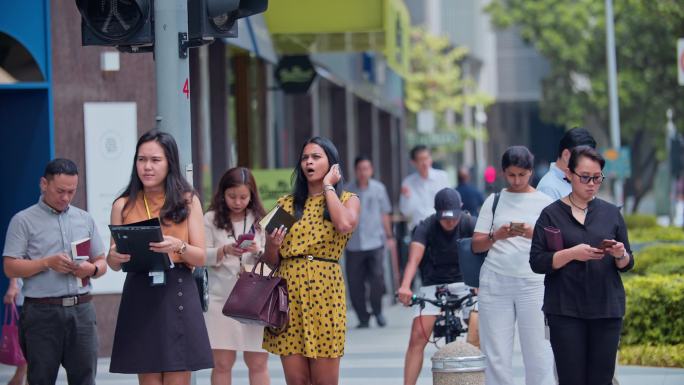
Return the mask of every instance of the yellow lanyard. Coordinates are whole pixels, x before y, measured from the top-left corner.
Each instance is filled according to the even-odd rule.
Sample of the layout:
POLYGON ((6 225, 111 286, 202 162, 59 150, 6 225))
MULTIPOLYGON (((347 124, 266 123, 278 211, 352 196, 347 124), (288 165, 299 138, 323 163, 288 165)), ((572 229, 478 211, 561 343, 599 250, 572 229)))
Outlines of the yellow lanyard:
POLYGON ((149 220, 150 219, 152 218, 148 203, 146 199, 146 196, 143 192, 143 199, 146 211, 149 220))

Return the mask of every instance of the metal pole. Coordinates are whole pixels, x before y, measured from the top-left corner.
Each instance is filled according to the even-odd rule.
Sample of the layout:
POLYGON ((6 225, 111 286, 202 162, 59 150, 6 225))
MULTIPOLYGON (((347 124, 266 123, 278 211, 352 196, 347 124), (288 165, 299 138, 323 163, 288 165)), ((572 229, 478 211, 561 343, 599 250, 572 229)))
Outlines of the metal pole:
POLYGON ((320 94, 320 82, 317 78, 310 87, 310 92, 309 97, 311 100, 311 113, 312 129, 311 136, 321 136, 321 116, 320 111, 321 107, 320 94))
MULTIPOLYGON (((187 15, 187 0, 154 1, 155 35, 154 53, 155 63, 157 102, 157 128, 173 135, 178 145, 181 170, 192 186, 193 178, 190 110, 189 62, 187 47, 181 43, 187 41, 188 24, 187 15)), ((191 384, 196 384, 196 374, 191 373, 191 384)))
POLYGON ((674 204, 670 204, 669 217, 669 224, 674 226, 674 219, 678 200, 676 188, 676 178, 674 178, 672 173, 673 171, 670 166, 671 152, 675 150, 671 148, 672 141, 676 136, 676 128, 673 122, 673 112, 672 108, 668 108, 666 112, 667 121, 666 128, 666 146, 667 160, 665 163, 667 170, 669 194, 670 202, 674 202, 674 204))
MULTIPOLYGON (((198 150, 200 157, 198 169, 200 176, 199 181, 200 185, 198 190, 202 192, 203 197, 211 197, 212 182, 205 186, 204 181, 208 181, 212 176, 211 167, 211 121, 210 98, 209 50, 208 45, 204 45, 196 48, 198 53, 198 66, 200 89, 198 100, 199 104, 198 121, 198 128, 199 145, 198 150)), ((189 133, 192 130, 188 129, 189 133)))
MULTIPOLYGON (((610 127, 611 145, 618 152, 621 146, 620 129, 620 122, 618 104, 617 77, 614 29, 612 0, 605 0, 606 28, 606 47, 609 94, 610 127)), ((614 184, 615 204, 619 206, 623 206, 623 180, 619 177, 614 184)))
POLYGON ((266 157, 267 161, 266 168, 276 168, 276 155, 277 157, 276 148, 276 121, 283 121, 282 118, 276 119, 277 113, 275 110, 277 104, 275 103, 276 93, 272 89, 275 85, 275 81, 273 73, 273 66, 267 62, 265 65, 266 70, 267 86, 266 96, 267 100, 266 117, 267 124, 266 125, 266 143, 267 155, 266 157))
POLYGON ((187 0, 154 1, 155 31, 154 58, 155 62, 157 100, 158 128, 173 135, 178 145, 181 170, 192 170, 192 156, 190 110, 189 62, 186 48, 181 49, 180 44, 184 35, 186 42, 188 29, 187 14, 187 0))
POLYGON ((484 141, 484 134, 486 131, 487 116, 482 105, 478 104, 476 107, 475 120, 476 124, 477 136, 475 140, 476 150, 476 161, 477 187, 480 191, 484 191, 485 189, 484 171, 486 167, 486 161, 484 141))
MULTIPOLYGON (((346 167, 347 174, 350 178, 354 173, 353 161, 357 155, 356 149, 357 147, 357 126, 355 99, 352 88, 354 86, 350 83, 344 87, 345 93, 345 101, 346 145, 347 157, 348 161, 346 167)), ((348 31, 344 33, 345 50, 349 52, 353 51, 352 46, 351 35, 348 31)))
MULTIPOLYGON (((375 178, 379 179, 383 177, 382 169, 383 167, 382 160, 380 154, 380 143, 381 137, 380 132, 379 109, 376 103, 371 103, 371 144, 372 142, 371 155, 372 161, 374 165, 374 173, 375 178)), ((355 160, 349 159, 350 164, 355 160)), ((386 140, 384 137, 382 141, 386 140)))

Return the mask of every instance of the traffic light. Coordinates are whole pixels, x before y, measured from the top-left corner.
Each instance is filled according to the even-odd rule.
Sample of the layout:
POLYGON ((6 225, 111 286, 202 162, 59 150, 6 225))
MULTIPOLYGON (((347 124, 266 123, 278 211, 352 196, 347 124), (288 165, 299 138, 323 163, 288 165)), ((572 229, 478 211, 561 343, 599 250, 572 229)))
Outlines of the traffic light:
POLYGON ((154 42, 154 29, 152 23, 153 13, 152 0, 76 0, 76 4, 82 17, 81 27, 82 31, 82 45, 116 46, 125 51, 145 51, 150 49, 154 42))
POLYGON ((190 46, 197 46, 213 42, 216 38, 226 38, 237 37, 237 19, 263 12, 267 9, 268 4, 268 0, 188 0, 188 19, 189 41, 190 46))
MULTIPOLYGON (((144 52, 152 50, 154 43, 154 0, 76 0, 76 4, 82 17, 82 45, 115 46, 122 51, 135 52, 144 52)), ((218 38, 237 37, 237 19, 263 12, 267 9, 268 0, 187 0, 188 22, 188 42, 191 47, 209 43, 218 38)), ((156 0, 160 1, 173 1, 171 0, 156 0)))

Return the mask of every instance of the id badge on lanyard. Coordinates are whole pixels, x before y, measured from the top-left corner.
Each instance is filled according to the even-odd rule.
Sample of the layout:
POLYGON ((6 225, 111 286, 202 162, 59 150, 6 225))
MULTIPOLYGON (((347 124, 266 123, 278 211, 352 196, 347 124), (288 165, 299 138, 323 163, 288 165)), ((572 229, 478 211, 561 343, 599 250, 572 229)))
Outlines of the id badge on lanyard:
MULTIPOLYGON (((166 281, 165 271, 150 271, 148 274, 151 278, 150 286, 155 286, 164 285, 166 281)), ((145 196, 143 193, 143 198, 146 211, 149 220, 151 218, 151 213, 145 196)), ((173 261, 171 261, 171 268, 175 267, 174 266, 173 261)))
POLYGON ((163 271, 153 271, 155 272, 150 272, 148 273, 151 278, 151 282, 150 285, 153 286, 164 285, 165 283, 165 272, 163 271))

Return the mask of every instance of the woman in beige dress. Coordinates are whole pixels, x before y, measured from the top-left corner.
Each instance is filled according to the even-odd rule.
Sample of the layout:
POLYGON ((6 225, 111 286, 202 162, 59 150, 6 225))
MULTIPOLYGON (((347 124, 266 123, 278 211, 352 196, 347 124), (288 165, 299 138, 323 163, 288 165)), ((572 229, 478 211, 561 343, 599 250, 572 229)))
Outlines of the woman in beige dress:
POLYGON ((241 269, 251 269, 263 249, 265 242, 263 233, 258 226, 258 221, 264 216, 264 212, 253 175, 247 168, 238 167, 227 170, 221 179, 208 212, 203 216, 206 233, 207 263, 209 274, 209 310, 204 314, 215 364, 211 377, 212 385, 222 385, 231 384, 231 371, 236 359, 236 351, 242 351, 245 362, 249 370, 250 385, 268 385, 270 381, 267 368, 268 353, 262 349, 263 326, 243 324, 222 314, 222 308, 235 284, 241 269), (238 247, 237 239, 243 234, 254 233, 254 241, 248 246, 238 247))

